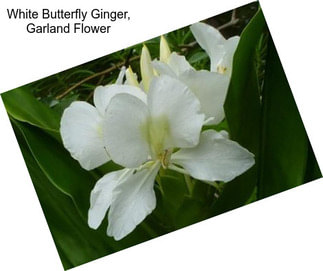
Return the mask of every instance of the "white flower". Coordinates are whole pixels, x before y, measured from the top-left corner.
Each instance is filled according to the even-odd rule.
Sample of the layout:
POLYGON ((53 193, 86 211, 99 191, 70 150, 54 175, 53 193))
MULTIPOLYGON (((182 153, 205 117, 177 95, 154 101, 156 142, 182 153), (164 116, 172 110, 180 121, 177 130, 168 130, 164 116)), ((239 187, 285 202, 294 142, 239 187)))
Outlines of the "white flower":
POLYGON ((184 84, 179 81, 167 76, 153 77, 147 97, 147 103, 139 99, 132 95, 123 94, 117 95, 112 99, 106 112, 105 129, 107 130, 105 134, 105 143, 113 160, 122 166, 131 168, 139 166, 150 158, 157 159, 166 150, 173 148, 187 148, 197 146, 201 129, 203 123, 204 115, 200 113, 200 103, 191 91, 184 84))
POLYGON ((191 66, 184 56, 180 56, 176 52, 171 53, 166 40, 162 35, 160 43, 160 61, 155 60, 151 63, 158 73, 162 75, 168 75, 181 81, 188 86, 190 90, 194 93, 201 103, 201 111, 205 114, 206 120, 205 124, 217 124, 223 120, 225 116, 223 107, 228 87, 230 81, 230 77, 224 75, 216 72, 210 72, 205 70, 197 71, 191 66))
POLYGON ((103 121, 106 109, 112 97, 117 94, 122 93, 127 93, 134 95, 140 99, 145 100, 147 95, 137 87, 121 85, 125 70, 122 68, 117 81, 118 84, 97 87, 94 92, 94 106, 86 102, 80 101, 73 102, 69 107, 64 110, 60 125, 60 131, 63 143, 66 149, 70 152, 72 157, 77 160, 84 169, 89 170, 93 169, 109 161, 110 157, 105 147, 104 142, 103 121))
POLYGON ((237 47, 240 38, 237 36, 232 37, 226 40, 219 31, 215 28, 207 24, 199 22, 201 23, 196 23, 190 26, 190 28, 196 40, 199 44, 206 52, 210 56, 211 66, 210 70, 222 74, 227 75, 231 77, 233 56, 237 47))
POLYGON ((204 119, 204 115, 200 113, 200 103, 193 93, 181 82, 168 76, 159 76, 151 80, 146 102, 126 93, 116 95, 112 98, 106 111, 104 125, 105 143, 113 161, 127 168, 126 169, 109 173, 99 180, 91 193, 88 221, 89 226, 96 229, 101 223, 109 208, 107 234, 119 240, 127 235, 153 211, 156 205, 156 199, 153 187, 155 178, 161 166, 189 175, 204 181, 229 181, 241 174, 254 164, 254 159, 252 154, 235 142, 228 139, 225 135, 212 130, 204 131, 200 137, 200 134, 204 119), (174 152, 178 147, 183 149, 174 152))

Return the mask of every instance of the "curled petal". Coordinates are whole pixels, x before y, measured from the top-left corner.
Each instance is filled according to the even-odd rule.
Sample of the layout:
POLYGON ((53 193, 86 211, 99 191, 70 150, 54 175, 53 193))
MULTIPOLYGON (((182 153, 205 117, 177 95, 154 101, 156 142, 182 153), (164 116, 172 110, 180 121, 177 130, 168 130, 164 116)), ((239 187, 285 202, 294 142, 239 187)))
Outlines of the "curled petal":
POLYGON ((211 71, 217 71, 216 67, 219 62, 223 57, 225 50, 224 45, 226 40, 219 31, 215 28, 207 24, 199 22, 194 24, 190 26, 190 28, 196 40, 199 44, 206 52, 209 56, 211 61, 211 71))
POLYGON ((234 141, 227 139, 224 135, 213 130, 207 130, 202 133, 201 136, 199 145, 193 148, 187 149, 182 149, 172 155, 171 162, 182 166, 192 176, 197 179, 207 181, 224 181, 226 182, 231 180, 248 170, 254 163, 254 155, 234 141))
POLYGON ((175 74, 178 76, 183 73, 190 70, 194 70, 194 69, 189 63, 184 56, 178 55, 177 53, 173 52, 170 56, 167 63, 175 74))
MULTIPOLYGON (((152 81, 150 90, 147 99, 148 108, 153 124, 157 119, 159 124, 156 128, 156 136, 164 135, 162 142, 164 150, 172 147, 192 147, 198 144, 199 137, 204 118, 204 114, 200 113, 200 103, 194 94, 180 81, 165 75, 161 75, 152 81)), ((153 131, 156 127, 152 127, 153 131)))
POLYGON ((233 57, 236 49, 238 45, 240 38, 241 37, 235 36, 234 36, 225 41, 224 48, 225 46, 225 53, 222 58, 218 63, 211 63, 214 65, 218 65, 216 66, 211 67, 211 70, 221 70, 221 67, 224 67, 224 69, 223 73, 226 75, 231 76, 232 70, 233 57))
POLYGON ((144 102, 146 102, 146 95, 140 88, 128 85, 122 85, 112 84, 114 85, 102 86, 97 86, 94 92, 94 103, 97 109, 103 117, 105 114, 105 112, 111 100, 115 95, 123 93, 127 93, 136 97, 144 102))
POLYGON ((174 52, 173 51, 169 57, 167 62, 165 62, 154 60, 152 64, 155 70, 161 75, 167 75, 176 78, 182 74, 183 73, 189 71, 194 71, 194 69, 185 58, 184 56, 181 56, 174 52))
POLYGON ((127 94, 119 94, 112 98, 106 112, 106 116, 104 124, 104 133, 105 145, 106 145, 112 160, 125 167, 131 168, 139 166, 148 159, 149 153, 149 144, 147 140, 147 131, 146 129, 148 117, 148 110, 147 106, 143 101, 132 95, 127 94))
POLYGON ((115 240, 119 240, 123 238, 134 230, 136 226, 144 220, 146 216, 150 214, 156 208, 156 198, 153 187, 154 185, 154 181, 160 167, 160 162, 156 162, 139 170, 123 179, 118 186, 114 189, 113 198, 108 217, 109 223, 107 231, 107 235, 114 237, 115 240))
POLYGON ((207 119, 212 117, 212 121, 207 124, 216 124, 220 122, 224 119, 224 108, 223 108, 230 80, 229 77, 214 72, 202 71, 188 71, 184 73, 179 77, 181 81, 185 83, 189 88, 196 96, 199 100, 201 104, 201 110, 205 115, 207 119))
POLYGON ((110 206, 112 202, 113 191, 120 181, 133 173, 133 169, 122 169, 124 170, 115 171, 107 174, 102 177, 95 185, 95 186, 91 192, 90 199, 90 208, 88 212, 88 223, 91 228, 96 229, 98 228, 106 214, 106 213, 110 206))
POLYGON ((222 130, 218 132, 218 136, 226 139, 229 139, 229 133, 227 132, 228 131, 222 130))
POLYGON ((126 72, 126 70, 125 66, 122 66, 121 70, 120 71, 117 79, 115 83, 116 84, 120 85, 123 84, 124 77, 126 72))
POLYGON ((110 160, 110 158, 104 147, 103 136, 103 120, 95 107, 85 102, 81 102, 77 101, 72 103, 64 112, 60 124, 60 131, 65 148, 69 151, 74 159, 78 160, 82 167, 87 170, 90 170, 102 165, 110 160))
POLYGON ((177 78, 177 76, 170 66, 169 65, 165 63, 160 61, 155 60, 153 61, 152 62, 153 67, 159 74, 160 75, 167 75, 174 78, 177 78))

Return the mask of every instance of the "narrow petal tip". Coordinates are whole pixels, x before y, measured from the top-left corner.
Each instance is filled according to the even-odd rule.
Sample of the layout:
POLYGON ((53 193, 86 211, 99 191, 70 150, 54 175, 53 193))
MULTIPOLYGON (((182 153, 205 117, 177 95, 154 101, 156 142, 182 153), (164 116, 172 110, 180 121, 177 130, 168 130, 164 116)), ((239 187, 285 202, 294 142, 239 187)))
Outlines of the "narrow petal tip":
POLYGON ((165 63, 167 63, 168 60, 171 54, 171 52, 168 44, 167 41, 163 35, 162 35, 160 39, 160 61, 161 61, 165 63))
POLYGON ((140 60, 140 66, 142 81, 144 89, 147 92, 149 90, 150 82, 154 75, 153 69, 151 61, 152 61, 151 58, 149 51, 146 45, 144 43, 142 50, 140 60))

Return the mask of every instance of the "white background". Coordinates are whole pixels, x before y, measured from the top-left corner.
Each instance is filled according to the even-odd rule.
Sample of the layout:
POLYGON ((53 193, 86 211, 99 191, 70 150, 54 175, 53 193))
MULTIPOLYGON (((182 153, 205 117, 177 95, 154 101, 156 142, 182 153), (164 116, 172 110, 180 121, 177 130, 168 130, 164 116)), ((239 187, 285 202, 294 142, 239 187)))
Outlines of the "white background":
MULTIPOLYGON (((45 5, 44 1, 3 1, 0 8, 1 47, 0 56, 1 92, 44 77, 164 33, 248 3, 248 1, 228 0, 205 0, 176 2, 172 0, 148 1, 53 1, 45 5), (62 8, 66 9, 85 8, 100 8, 126 10, 130 12, 131 22, 115 24, 111 35, 28 35, 24 29, 25 21, 9 21, 4 9, 14 7, 35 9, 48 8, 62 8)), ((323 270, 323 262, 320 257, 323 251, 323 182, 319 180, 194 225, 181 230, 78 267, 74 270, 253 270, 323 270)), ((1 224, 0 228, 1 270, 62 270, 61 264, 17 143, 2 103, 0 102, 0 204, 1 224)), ((322 26, 320 1, 309 0, 303 1, 288 0, 283 1, 263 0, 261 3, 269 26, 319 163, 322 169, 323 163, 323 131, 321 118, 323 114, 322 97, 322 66, 323 60, 321 30, 322 26)))

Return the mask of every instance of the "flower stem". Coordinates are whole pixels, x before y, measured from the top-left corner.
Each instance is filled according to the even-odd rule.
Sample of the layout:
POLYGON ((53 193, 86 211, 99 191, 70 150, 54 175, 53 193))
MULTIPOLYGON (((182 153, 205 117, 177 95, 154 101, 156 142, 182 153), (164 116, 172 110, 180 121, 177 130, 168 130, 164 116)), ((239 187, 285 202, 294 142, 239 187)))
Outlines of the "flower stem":
POLYGON ((161 194, 162 194, 163 197, 164 195, 164 191, 161 183, 161 179, 159 175, 157 175, 156 178, 156 180, 159 186, 161 194))
POLYGON ((215 181, 211 184, 219 191, 221 191, 221 186, 215 181))
POLYGON ((168 167, 168 168, 183 174, 189 175, 189 173, 185 170, 174 165, 175 164, 170 164, 168 167))
POLYGON ((188 192, 190 197, 193 195, 194 184, 191 179, 189 175, 185 174, 184 173, 184 177, 188 192))
MULTIPOLYGON (((97 77, 100 76, 104 75, 113 71, 121 67, 126 64, 126 60, 119 63, 118 63, 112 67, 106 69, 102 71, 91 75, 78 82, 66 90, 62 93, 56 96, 56 100, 57 98, 58 100, 62 98, 72 91, 73 90, 78 87, 84 83, 97 77)), ((141 57, 139 56, 134 56, 127 61, 129 62, 131 62, 139 59, 141 57)))

